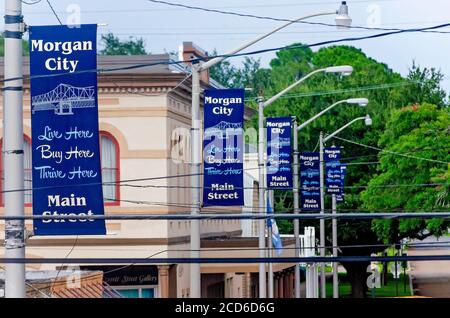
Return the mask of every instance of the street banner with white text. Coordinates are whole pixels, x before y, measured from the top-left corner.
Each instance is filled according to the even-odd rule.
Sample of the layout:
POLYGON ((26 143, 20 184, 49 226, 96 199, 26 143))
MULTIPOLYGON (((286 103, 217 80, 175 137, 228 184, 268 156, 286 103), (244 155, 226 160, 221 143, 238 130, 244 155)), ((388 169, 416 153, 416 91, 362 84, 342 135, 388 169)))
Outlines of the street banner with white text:
MULTIPOLYGON (((29 28, 31 91, 32 161, 33 209, 33 214, 37 216, 96 216, 104 214, 100 160, 96 62, 97 25, 92 24, 75 27, 63 26, 33 26, 29 28)), ((105 220, 88 218, 74 219, 40 219, 33 222, 35 235, 106 235, 105 220)))
POLYGON ((342 189, 341 182, 340 156, 340 149, 336 147, 332 147, 330 148, 325 148, 324 151, 325 174, 325 178, 326 194, 341 194, 342 189))
POLYGON ((244 97, 245 92, 244 89, 213 89, 204 91, 204 139, 203 143, 204 155, 204 173, 203 206, 240 206, 244 205, 244 199, 243 156, 244 150, 243 135, 244 97))
POLYGON ((303 211, 321 211, 320 184, 320 154, 315 152, 307 152, 305 153, 301 153, 299 157, 300 171, 300 188, 301 202, 300 209, 303 211))
POLYGON ((292 117, 280 117, 278 118, 267 118, 266 122, 267 130, 267 163, 266 167, 267 175, 267 189, 291 189, 293 180, 292 173, 291 139, 292 121, 292 117))
POLYGON ((337 202, 342 202, 344 201, 345 191, 344 191, 346 171, 347 167, 347 164, 342 164, 342 162, 340 166, 341 174, 341 185, 342 193, 337 195, 336 194, 336 198, 337 202))

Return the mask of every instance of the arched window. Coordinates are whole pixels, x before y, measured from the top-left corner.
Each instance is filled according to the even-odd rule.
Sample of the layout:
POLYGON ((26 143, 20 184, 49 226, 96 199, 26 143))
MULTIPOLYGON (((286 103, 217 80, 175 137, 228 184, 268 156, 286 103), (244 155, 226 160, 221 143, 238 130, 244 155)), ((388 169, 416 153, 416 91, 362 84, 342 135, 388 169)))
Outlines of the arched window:
POLYGON ((101 163, 102 172, 103 192, 104 199, 105 205, 119 205, 120 201, 120 187, 118 182, 120 177, 120 171, 119 167, 120 161, 119 150, 119 146, 115 138, 109 133, 101 131, 100 134, 101 163))
MULTIPOLYGON (((31 189, 24 192, 24 201, 26 206, 31 206, 32 202, 32 173, 31 150, 31 140, 28 136, 24 135, 23 149, 24 151, 24 189, 31 189)), ((1 153, 1 190, 4 190, 4 168, 3 145, 3 140, 2 138, 0 147, 1 153)), ((3 191, 1 194, 1 206, 4 206, 5 198, 3 191)))

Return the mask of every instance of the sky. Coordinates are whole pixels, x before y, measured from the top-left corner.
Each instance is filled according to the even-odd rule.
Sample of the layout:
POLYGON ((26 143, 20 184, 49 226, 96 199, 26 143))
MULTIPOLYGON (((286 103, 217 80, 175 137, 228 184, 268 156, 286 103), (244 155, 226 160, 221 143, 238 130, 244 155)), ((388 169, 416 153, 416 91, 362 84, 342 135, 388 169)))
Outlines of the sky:
MULTIPOLYGON (((99 27, 99 39, 101 34, 112 32, 124 40, 131 36, 144 38, 147 50, 153 53, 176 52, 183 41, 192 41, 205 50, 210 52, 216 49, 218 53, 224 53, 246 42, 279 26, 282 22, 232 16, 173 7, 144 0, 115 1, 107 0, 49 0, 64 24, 79 15, 73 13, 80 11, 79 18, 81 23, 104 23, 108 25, 99 27)), ((405 76, 413 61, 423 67, 434 67, 441 70, 445 77, 443 87, 450 93, 450 66, 449 59, 450 43, 450 27, 441 29, 449 34, 411 33, 347 43, 362 49, 369 56, 385 64, 405 76)), ((450 0, 380 0, 376 1, 348 0, 349 12, 355 26, 362 26, 388 28, 413 28, 426 27, 450 22, 450 0)), ((179 3, 207 8, 286 19, 294 19, 305 15, 336 10, 339 6, 340 1, 330 0, 229 0, 225 1, 201 0, 166 0, 175 3, 179 3)), ((255 50, 285 46, 295 42, 312 43, 335 39, 379 33, 384 31, 339 30, 333 27, 313 25, 296 24, 285 29, 252 46, 250 50, 255 50)), ((38 25, 59 24, 46 0, 42 0, 34 5, 23 4, 24 20, 29 25, 38 25)), ((267 67, 274 54, 274 52, 254 56, 261 59, 262 66, 267 67)), ((307 20, 313 22, 334 23, 334 16, 325 16, 307 20)), ((232 58, 232 62, 239 66, 241 59, 232 58)), ((33 2, 38 0, 24 0, 24 2, 33 2)))

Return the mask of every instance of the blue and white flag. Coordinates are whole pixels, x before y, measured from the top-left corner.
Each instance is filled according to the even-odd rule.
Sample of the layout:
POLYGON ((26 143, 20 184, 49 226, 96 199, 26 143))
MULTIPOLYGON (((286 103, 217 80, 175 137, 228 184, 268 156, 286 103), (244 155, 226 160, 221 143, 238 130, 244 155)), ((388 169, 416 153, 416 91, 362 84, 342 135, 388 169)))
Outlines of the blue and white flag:
MULTIPOLYGON (((272 239, 273 248, 275 248, 278 257, 279 256, 280 256, 282 252, 282 243, 278 227, 275 219, 267 219, 267 226, 272 229, 272 236, 271 241, 272 239)), ((267 198, 267 213, 269 214, 273 214, 274 212, 270 202, 270 198, 267 198)))

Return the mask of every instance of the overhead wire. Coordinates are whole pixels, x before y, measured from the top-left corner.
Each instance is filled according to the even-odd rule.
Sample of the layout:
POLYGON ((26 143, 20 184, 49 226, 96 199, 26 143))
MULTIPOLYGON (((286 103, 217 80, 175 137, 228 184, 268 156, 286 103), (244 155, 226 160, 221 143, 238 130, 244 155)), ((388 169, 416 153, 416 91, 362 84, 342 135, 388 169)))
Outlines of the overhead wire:
MULTIPOLYGON (((247 14, 235 12, 221 10, 215 9, 210 9, 202 7, 183 4, 179 3, 175 3, 159 0, 147 0, 145 1, 171 6, 194 10, 213 13, 242 17, 253 18, 263 20, 267 20, 281 22, 290 22, 302 24, 316 25, 332 27, 336 28, 336 25, 327 23, 317 22, 313 22, 300 20, 300 21, 288 19, 280 18, 276 18, 268 16, 261 16, 253 14, 247 14)), ((374 31, 400 31, 403 29, 392 28, 366 27, 362 26, 347 26, 346 29, 358 29, 374 31)), ((424 30, 424 32, 449 34, 450 32, 440 31, 432 31, 424 30)))
POLYGON ((62 21, 61 20, 56 12, 53 7, 50 1, 51 0, 46 0, 48 4, 48 5, 56 18, 61 26, 62 25, 63 25, 62 21))
POLYGON ((373 149, 382 152, 400 156, 407 157, 407 158, 437 163, 448 165, 450 164, 450 162, 448 162, 440 160, 426 158, 415 156, 414 156, 404 153, 392 151, 376 147, 360 143, 336 136, 333 136, 333 138, 349 143, 363 147, 373 149))
POLYGON ((285 49, 287 50, 312 47, 321 46, 329 44, 345 42, 350 42, 376 38, 398 34, 405 33, 417 32, 425 30, 432 30, 450 26, 450 23, 447 23, 430 27, 407 29, 403 29, 399 31, 380 33, 368 36, 344 38, 333 40, 318 42, 311 44, 297 44, 259 50, 230 54, 226 54, 204 57, 200 57, 185 61, 169 61, 165 60, 149 63, 132 64, 128 66, 120 67, 99 68, 72 72, 64 72, 56 74, 50 74, 29 76, 25 76, 10 78, 5 78, 0 81, 2 83, 13 81, 26 79, 45 78, 55 77, 69 75, 73 75, 85 73, 102 73, 138 69, 161 65, 171 65, 191 63, 196 63, 217 57, 227 58, 245 56, 261 54, 285 49))

